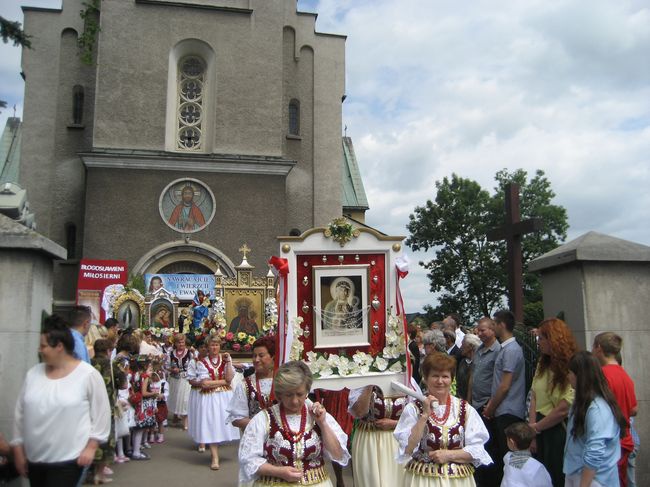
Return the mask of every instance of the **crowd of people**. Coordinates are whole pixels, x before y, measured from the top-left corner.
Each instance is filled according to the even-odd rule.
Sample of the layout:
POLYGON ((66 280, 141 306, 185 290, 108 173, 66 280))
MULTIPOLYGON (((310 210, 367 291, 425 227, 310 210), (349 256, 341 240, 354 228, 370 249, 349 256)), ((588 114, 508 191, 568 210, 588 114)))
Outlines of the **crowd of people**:
MULTIPOLYGON (((307 365, 299 360, 274 367, 275 343, 272 337, 259 337, 252 347, 252 368, 243 371, 222 348, 217 334, 190 344, 180 332, 164 343, 142 330, 118 330, 117 322, 109 318, 102 327, 91 325, 89 309, 80 306, 73 309, 68 323, 54 315, 45 320, 39 350, 42 362, 29 370, 17 402, 11 453, 18 474, 28 477, 32 486, 77 486, 83 482, 108 483, 115 464, 148 460, 152 443, 164 443, 167 423, 186 429, 199 451, 210 450, 210 469, 220 470, 219 444, 239 440, 239 481, 242 487, 291 484, 333 487, 325 462, 334 464, 337 487, 344 487, 341 469, 351 461, 355 487, 461 487, 465 486, 546 487, 634 487, 634 462, 639 441, 633 441, 631 421, 638 411, 633 383, 621 365, 622 338, 611 332, 596 334, 591 352, 580 350, 568 326, 558 318, 544 320, 535 331, 539 354, 531 387, 526 387, 524 354, 515 336, 515 318, 507 309, 485 317, 464 332, 459 318, 453 314, 423 330, 410 326, 408 347, 413 368, 412 395, 389 395, 371 384, 349 391, 312 391, 312 375, 307 365)), ((0 453, 10 448, 0 436, 0 453)))

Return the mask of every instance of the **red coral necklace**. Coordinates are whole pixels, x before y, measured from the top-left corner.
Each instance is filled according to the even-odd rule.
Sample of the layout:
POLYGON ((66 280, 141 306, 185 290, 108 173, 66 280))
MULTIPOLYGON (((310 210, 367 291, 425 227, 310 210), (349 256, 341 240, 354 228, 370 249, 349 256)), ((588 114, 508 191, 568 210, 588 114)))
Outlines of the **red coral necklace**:
POLYGON ((445 412, 442 417, 437 416, 434 408, 432 408, 430 415, 434 422, 441 425, 445 424, 450 414, 451 396, 452 395, 448 395, 445 406, 445 412))
POLYGON ((283 429, 289 437, 290 436, 293 440, 293 442, 297 442, 301 440, 305 432, 307 413, 307 409, 305 404, 301 411, 301 415, 299 431, 295 432, 291 430, 285 413, 284 407, 281 403, 280 408, 280 415, 283 429))

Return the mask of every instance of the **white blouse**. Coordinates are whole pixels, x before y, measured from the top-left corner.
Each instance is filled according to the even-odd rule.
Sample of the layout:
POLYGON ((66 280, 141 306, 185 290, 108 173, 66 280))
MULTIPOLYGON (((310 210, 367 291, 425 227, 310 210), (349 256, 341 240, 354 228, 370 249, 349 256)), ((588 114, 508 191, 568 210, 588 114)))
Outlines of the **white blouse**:
POLYGON ((46 376, 45 364, 37 364, 28 371, 15 408, 14 436, 11 445, 23 445, 29 462, 41 462, 48 463, 70 461, 78 458, 90 439, 97 440, 100 444, 107 441, 110 433, 111 419, 109 401, 103 378, 97 370, 89 364, 82 361, 65 377, 58 379, 50 379, 46 376))
MULTIPOLYGON (((245 382, 246 378, 238 382, 234 392, 233 398, 227 410, 228 415, 226 421, 229 424, 237 420, 250 417, 250 413, 248 403, 248 396, 246 395, 245 382)), ((273 378, 266 378, 259 381, 261 391, 263 395, 269 396, 273 385, 273 378)), ((254 387, 256 387, 255 375, 251 375, 250 378, 254 387)))
MULTIPOLYGON (((492 463, 492 459, 486 451, 483 445, 489 440, 489 434, 477 411, 468 403, 466 411, 465 428, 465 444, 462 449, 472 456, 474 466, 485 465, 492 463)), ((418 420, 420 414, 415 403, 409 403, 405 408, 394 431, 394 435, 400 445, 396 459, 402 465, 411 459, 411 455, 406 453, 406 449, 411 432, 418 420)), ((451 411, 444 425, 450 427, 457 423, 460 410, 460 399, 452 396, 450 405, 451 411)), ((446 406, 442 404, 436 407, 435 414, 440 417, 444 415, 446 406)), ((419 442, 414 451, 420 450, 419 442)))
MULTIPOLYGON (((268 461, 264 455, 264 444, 268 440, 269 428, 269 417, 267 412, 263 410, 256 414, 246 428, 240 441, 239 454, 239 461, 240 465, 239 476, 240 483, 246 483, 255 481, 257 477, 257 470, 268 461)), ((328 451, 324 449, 324 458, 344 466, 349 462, 350 455, 346 447, 348 437, 336 421, 330 414, 326 413, 326 423, 333 431, 343 451, 342 459, 334 459, 328 451)), ((300 427, 301 414, 287 415, 287 420, 290 428, 296 432, 300 427)), ((305 404, 310 409, 313 403, 308 399, 305 404)), ((308 421, 314 422, 312 415, 308 414, 308 421)))

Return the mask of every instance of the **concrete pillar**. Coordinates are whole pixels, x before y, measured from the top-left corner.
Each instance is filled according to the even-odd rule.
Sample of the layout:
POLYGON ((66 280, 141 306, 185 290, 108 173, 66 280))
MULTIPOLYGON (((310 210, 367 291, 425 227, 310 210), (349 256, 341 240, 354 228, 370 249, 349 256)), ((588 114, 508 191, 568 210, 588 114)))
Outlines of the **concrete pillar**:
POLYGON ((0 214, 0 380, 3 389, 0 395, 0 431, 10 440, 13 433, 13 416, 16 399, 21 389, 24 377, 28 369, 38 362, 38 352, 40 329, 43 315, 52 311, 53 260, 67 258, 65 249, 34 231, 0 214))

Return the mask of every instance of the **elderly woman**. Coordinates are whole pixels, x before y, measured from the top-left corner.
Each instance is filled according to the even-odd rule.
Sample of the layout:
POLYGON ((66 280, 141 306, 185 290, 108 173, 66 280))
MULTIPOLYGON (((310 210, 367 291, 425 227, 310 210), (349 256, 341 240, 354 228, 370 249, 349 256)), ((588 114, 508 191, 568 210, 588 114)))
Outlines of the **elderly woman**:
POLYGON ((293 361, 283 365, 278 369, 274 381, 274 390, 279 403, 261 411, 253 418, 246 428, 240 444, 239 454, 240 470, 240 482, 253 482, 253 486, 258 487, 275 484, 294 483, 322 487, 332 487, 332 483, 324 466, 325 458, 345 466, 350 456, 346 449, 347 436, 333 418, 318 402, 312 403, 306 400, 312 383, 312 374, 303 362, 293 361))
POLYGON ((355 487, 385 487, 402 486, 404 477, 404 468, 394 461, 399 447, 393 433, 404 408, 408 402, 405 396, 386 397, 378 387, 366 386, 367 387, 351 390, 349 397, 349 411, 357 420, 352 441, 352 456, 354 483, 355 487))
POLYGON ((423 365, 423 376, 427 386, 428 395, 424 402, 409 403, 405 408, 396 427, 394 435, 399 444, 399 461, 406 464, 404 487, 447 487, 476 486, 473 477, 474 467, 491 463, 491 459, 483 447, 489 435, 478 413, 467 401, 453 397, 449 392, 456 368, 455 359, 443 353, 434 353, 426 356, 423 365))
POLYGON ((200 381, 201 389, 196 406, 196 418, 192 420, 193 424, 192 435, 193 439, 196 443, 209 445, 211 456, 211 469, 217 471, 220 467, 218 449, 218 443, 227 442, 239 439, 239 430, 226 423, 226 410, 233 397, 232 389, 230 385, 234 377, 235 373, 229 353, 220 354, 221 341, 218 336, 214 335, 206 340, 208 345, 208 355, 196 363, 196 380, 200 381))
POLYGON ((460 351, 461 351, 462 357, 457 366, 456 385, 457 385, 456 396, 471 403, 471 389, 470 385, 473 359, 475 353, 481 344, 479 337, 469 333, 464 336, 460 351))
POLYGON ((265 336, 256 340, 253 344, 253 365, 256 372, 237 384, 233 400, 229 406, 227 422, 231 423, 243 432, 250 421, 258 412, 272 405, 274 399, 271 395, 272 391, 275 347, 275 340, 271 337, 265 336))
POLYGON ((565 421, 574 398, 574 391, 569 382, 569 373, 568 364, 577 350, 576 341, 567 325, 561 319, 551 318, 543 321, 538 328, 538 343, 540 355, 530 394, 529 422, 537 434, 536 441, 537 457, 550 473, 554 487, 563 487, 565 479, 562 469, 566 431, 565 421))
POLYGON ((619 479, 617 463, 620 457, 620 438, 624 436, 628 425, 610 389, 597 359, 589 352, 582 351, 576 353, 569 362, 568 380, 575 390, 575 398, 568 418, 566 444, 564 449, 563 470, 566 476, 565 487, 607 487, 619 485, 619 479))
POLYGON ((96 369, 89 364, 74 358, 74 340, 69 329, 60 317, 54 315, 46 319, 40 339, 39 352, 43 362, 32 367, 28 372, 16 404, 13 445, 16 467, 21 476, 28 476, 31 486, 76 485, 82 475, 82 471, 92 463, 99 445, 107 441, 111 425, 109 401, 103 378, 96 369))

